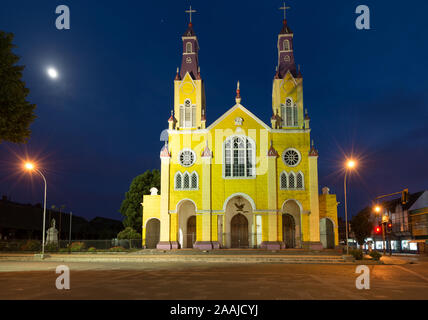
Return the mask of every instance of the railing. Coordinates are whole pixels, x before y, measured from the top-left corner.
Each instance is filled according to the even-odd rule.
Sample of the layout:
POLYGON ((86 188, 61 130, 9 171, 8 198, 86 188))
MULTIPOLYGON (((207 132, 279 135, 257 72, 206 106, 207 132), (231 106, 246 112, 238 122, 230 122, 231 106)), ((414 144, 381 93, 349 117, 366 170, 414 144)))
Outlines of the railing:
MULTIPOLYGON (((53 242, 45 244, 45 252, 51 252, 107 252, 105 251, 113 252, 128 251, 138 249, 142 249, 142 242, 140 239, 132 240, 125 240, 112 239, 108 240, 73 240, 70 242, 67 240, 61 240, 55 243, 53 242)), ((41 251, 42 245, 42 240, 10 240, 4 241, 0 241, 0 252, 37 252, 41 251)))

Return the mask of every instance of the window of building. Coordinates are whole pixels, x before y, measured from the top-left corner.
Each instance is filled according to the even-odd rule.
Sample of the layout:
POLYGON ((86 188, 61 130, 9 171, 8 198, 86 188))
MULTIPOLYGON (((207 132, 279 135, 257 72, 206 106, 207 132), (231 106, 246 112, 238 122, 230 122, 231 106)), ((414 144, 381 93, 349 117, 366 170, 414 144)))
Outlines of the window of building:
POLYGON ((184 104, 180 106, 180 127, 187 128, 195 127, 196 125, 196 105, 193 105, 190 99, 185 99, 184 104))
POLYGON ((295 189, 296 187, 295 181, 296 183, 296 178, 294 172, 292 172, 290 173, 288 178, 289 182, 288 188, 291 189, 295 189))
POLYGON ((280 189, 287 189, 288 185, 287 187, 287 174, 284 172, 283 172, 280 177, 280 189))
POLYGON ((234 136, 226 140, 224 144, 224 176, 229 178, 248 177, 255 177, 255 145, 253 141, 248 138, 244 136, 234 136))
POLYGON ((293 104, 293 100, 290 98, 286 98, 286 103, 281 106, 282 115, 283 121, 283 127, 296 127, 298 126, 298 122, 297 105, 293 104))
POLYGON ((191 189, 197 189, 198 187, 198 177, 195 171, 193 174, 192 172, 191 179, 191 189))
POLYGON ((283 50, 285 51, 289 51, 290 49, 290 44, 289 40, 284 40, 283 43, 283 50))
POLYGON ((190 174, 187 172, 183 173, 179 172, 177 172, 175 176, 175 190, 198 190, 199 186, 198 182, 198 175, 195 171, 190 174))
POLYGON ((299 189, 304 189, 304 180, 303 175, 300 171, 298 174, 297 172, 296 181, 296 188, 299 189))
POLYGON ((177 172, 177 173, 175 177, 175 189, 178 190, 182 189, 182 176, 180 172, 177 172))
POLYGON ((186 47, 186 53, 192 53, 192 44, 191 42, 187 42, 186 47))
POLYGON ((293 148, 289 148, 285 150, 284 151, 282 155, 283 162, 289 167, 295 167, 300 164, 301 160, 301 156, 298 150, 297 150, 293 148))
POLYGON ((180 152, 178 158, 180 164, 184 167, 189 167, 193 165, 195 163, 196 159, 196 155, 194 151, 189 149, 185 149, 181 151, 180 152))

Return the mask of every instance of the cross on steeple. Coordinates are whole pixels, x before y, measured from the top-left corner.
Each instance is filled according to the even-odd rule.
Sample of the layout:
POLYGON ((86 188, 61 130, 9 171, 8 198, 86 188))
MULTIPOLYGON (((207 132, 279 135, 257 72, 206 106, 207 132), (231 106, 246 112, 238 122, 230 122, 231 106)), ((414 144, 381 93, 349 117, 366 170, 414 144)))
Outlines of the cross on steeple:
POLYGON ((291 9, 291 8, 286 6, 285 1, 283 7, 280 7, 279 10, 283 10, 284 12, 284 20, 286 20, 286 13, 287 9, 291 9))
POLYGON ((192 13, 196 13, 197 12, 196 10, 192 10, 192 8, 190 4, 190 9, 185 11, 187 13, 189 13, 190 23, 192 23, 192 13))

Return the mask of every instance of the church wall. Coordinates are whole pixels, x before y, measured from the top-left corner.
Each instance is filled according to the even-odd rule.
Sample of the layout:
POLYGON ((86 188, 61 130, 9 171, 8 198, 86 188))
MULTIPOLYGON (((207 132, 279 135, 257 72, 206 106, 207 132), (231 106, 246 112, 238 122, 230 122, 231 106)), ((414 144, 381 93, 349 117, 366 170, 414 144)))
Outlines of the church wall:
POLYGON ((161 196, 159 195, 144 195, 143 198, 142 222, 142 235, 143 247, 145 244, 145 229, 147 222, 148 221, 153 218, 156 218, 160 220, 160 204, 161 196))
POLYGON ((339 244, 338 231, 337 208, 337 202, 336 195, 334 194, 321 194, 323 195, 319 195, 319 211, 320 209, 319 217, 320 219, 327 218, 331 220, 334 224, 335 245, 337 246, 339 244))

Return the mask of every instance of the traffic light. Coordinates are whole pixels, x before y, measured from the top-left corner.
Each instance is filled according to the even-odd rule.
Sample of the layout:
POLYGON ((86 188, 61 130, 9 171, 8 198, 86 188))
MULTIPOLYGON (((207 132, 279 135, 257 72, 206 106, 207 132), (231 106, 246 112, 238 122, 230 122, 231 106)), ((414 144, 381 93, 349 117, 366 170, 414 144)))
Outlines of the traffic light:
POLYGON ((375 227, 375 234, 379 235, 379 233, 380 235, 382 231, 382 227, 379 225, 375 227))
POLYGON ((401 201, 403 205, 407 204, 409 200, 409 193, 408 189, 404 189, 402 192, 402 194, 401 201))
POLYGON ((387 233, 389 234, 392 233, 392 222, 388 222, 387 224, 387 228, 385 229, 387 229, 387 233))

